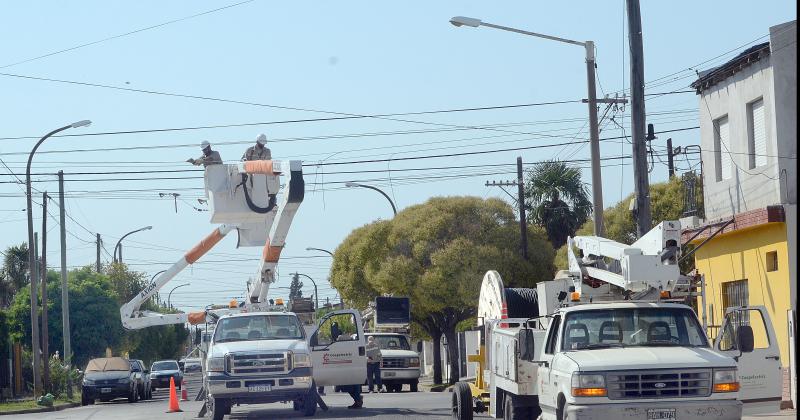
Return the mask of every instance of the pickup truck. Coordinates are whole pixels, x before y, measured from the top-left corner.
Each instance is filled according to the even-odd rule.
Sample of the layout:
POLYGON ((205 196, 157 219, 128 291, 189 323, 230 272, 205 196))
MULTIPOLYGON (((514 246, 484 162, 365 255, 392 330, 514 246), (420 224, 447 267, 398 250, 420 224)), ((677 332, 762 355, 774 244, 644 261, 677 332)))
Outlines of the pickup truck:
MULTIPOLYGON (((563 306, 546 315, 533 318, 511 318, 490 320, 484 324, 486 337, 484 375, 488 377, 490 400, 488 409, 490 416, 512 419, 540 418, 544 420, 587 419, 741 419, 744 407, 747 413, 777 411, 780 400, 780 366, 777 358, 777 343, 765 307, 731 308, 716 342, 712 346, 691 307, 682 304, 628 301, 624 302, 592 303, 563 306)), ((452 408, 457 419, 472 419, 472 408, 465 405, 474 398, 467 383, 459 383, 454 391, 452 408)))
POLYGON ((404 384, 408 384, 411 392, 417 392, 420 374, 420 359, 419 354, 411 349, 407 335, 396 333, 389 333, 376 332, 372 333, 366 333, 366 337, 372 336, 381 348, 382 359, 381 370, 381 379, 383 384, 389 392, 400 392, 404 384))
POLYGON ((204 386, 206 390, 206 404, 214 420, 220 420, 231 411, 232 405, 292 402, 295 409, 307 416, 314 416, 317 405, 316 386, 360 384, 366 376, 365 340, 359 314, 352 310, 331 312, 321 319, 319 327, 308 338, 299 319, 294 313, 281 311, 260 311, 231 313, 218 318, 208 347, 204 371, 204 386))

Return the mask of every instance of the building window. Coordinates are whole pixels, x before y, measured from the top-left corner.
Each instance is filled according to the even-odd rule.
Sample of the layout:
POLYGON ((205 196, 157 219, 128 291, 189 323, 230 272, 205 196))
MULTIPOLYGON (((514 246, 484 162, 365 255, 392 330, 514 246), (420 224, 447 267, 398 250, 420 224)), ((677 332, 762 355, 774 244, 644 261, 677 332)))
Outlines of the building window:
POLYGON ((716 179, 717 183, 732 178, 732 166, 733 166, 730 140, 730 136, 728 120, 728 116, 726 115, 714 121, 715 141, 714 147, 716 179))
POLYGON ((767 155, 766 122, 763 98, 761 98, 749 104, 748 105, 748 130, 749 128, 748 138, 749 169, 767 165, 767 155))
POLYGON ((778 269, 778 258, 777 251, 766 252, 766 271, 769 272, 777 271, 778 269))
MULTIPOLYGON (((748 280, 741 280, 725 282, 722 283, 723 316, 729 307, 734 307, 749 306, 748 280)), ((730 314, 730 320, 733 328, 743 325, 749 325, 749 311, 741 311, 730 314)), ((723 339, 721 345, 721 349, 729 349, 733 347, 732 335, 728 334, 723 331, 723 339), (724 338, 726 335, 731 338, 727 340, 724 338)))

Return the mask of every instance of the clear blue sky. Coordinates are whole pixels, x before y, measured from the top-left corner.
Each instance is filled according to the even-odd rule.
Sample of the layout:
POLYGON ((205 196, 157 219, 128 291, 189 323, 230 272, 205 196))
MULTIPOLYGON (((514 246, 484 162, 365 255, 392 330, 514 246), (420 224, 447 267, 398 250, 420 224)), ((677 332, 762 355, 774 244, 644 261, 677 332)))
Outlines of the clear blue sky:
MULTIPOLYGON (((236 3, 210 2, 17 2, 6 7, 0 18, 0 84, 2 122, 0 156, 15 173, 23 173, 26 156, 36 139, 48 131, 79 119, 92 119, 92 127, 71 130, 70 134, 267 122, 337 116, 331 113, 380 114, 576 100, 586 97, 584 51, 578 47, 485 28, 456 28, 447 22, 454 15, 472 16, 488 22, 580 40, 596 41, 600 94, 619 92, 629 84, 623 0, 595 2, 470 1, 404 2, 252 2, 17 65, 9 64, 236 3), (250 102, 246 104, 174 97, 12 77, 7 74, 21 75, 250 102), (310 109, 327 112, 288 110, 263 105, 310 109)), ((147 171, 192 168, 183 160, 199 155, 199 142, 209 140, 226 160, 236 160, 259 133, 267 133, 274 158, 302 159, 306 163, 395 158, 554 144, 586 139, 586 104, 567 104, 396 117, 408 123, 375 118, 148 133, 51 138, 40 150, 33 165, 33 173, 116 171, 146 171, 132 175, 67 175, 68 211, 68 266, 81 266, 94 262, 93 232, 101 232, 109 253, 121 234, 148 224, 155 229, 126 238, 125 261, 150 275, 165 268, 214 228, 196 200, 202 196, 202 181, 193 173, 151 173, 147 171), (117 148, 159 145, 155 149, 64 152, 78 149, 117 148), (159 198, 158 192, 180 192, 177 215, 171 198, 159 198), (121 181, 117 178, 150 178, 177 177, 190 179, 121 181), (495 127, 444 131, 450 126, 495 127)), ((336 295, 327 282, 330 258, 304 250, 309 246, 334 250, 352 229, 379 218, 392 217, 386 199, 371 190, 343 188, 343 181, 358 180, 384 187, 401 209, 440 194, 507 198, 501 190, 484 187, 485 180, 512 179, 516 155, 528 163, 550 158, 587 159, 590 153, 584 142, 565 146, 387 163, 306 167, 306 196, 290 232, 276 287, 288 287, 289 273, 297 270, 316 278, 322 299, 336 295), (412 171, 406 169, 508 163, 504 166, 412 171), (379 171, 343 174, 337 171, 379 171)), ((682 91, 694 80, 694 71, 720 64, 754 42, 764 42, 770 26, 796 19, 796 2, 783 0, 755 4, 749 1, 707 2, 686 1, 642 2, 646 93, 682 91)), ((245 281, 256 272, 259 248, 236 249, 233 234, 162 290, 163 297, 172 286, 192 282, 174 293, 173 302, 186 309, 224 302, 243 293, 245 281)), ((659 132, 698 125, 697 98, 692 92, 648 98, 648 120, 659 132)), ((25 202, 20 185, 1 183, 0 192, 0 249, 26 241, 25 202)), ((604 160, 603 187, 607 208, 632 191, 630 160, 604 160)), ((629 132, 629 109, 610 111, 602 124, 601 139, 629 132)), ((672 136, 675 145, 699 144, 698 129, 662 135, 653 143, 656 153, 663 153, 666 138, 672 136)), ((618 139, 601 142, 602 157, 630 156, 630 145, 618 139)), ((58 227, 51 219, 47 254, 50 267, 59 267, 58 227)), ((57 192, 54 176, 36 176, 36 189, 57 192)), ((666 165, 655 161, 651 182, 666 180, 666 165)), ((696 160, 678 159, 679 169, 698 168, 696 160)), ((15 180, 1 166, 0 182, 15 180)), ((41 207, 35 206, 37 231, 41 225, 41 207)), ((286 296, 288 289, 274 289, 273 297, 286 296)))

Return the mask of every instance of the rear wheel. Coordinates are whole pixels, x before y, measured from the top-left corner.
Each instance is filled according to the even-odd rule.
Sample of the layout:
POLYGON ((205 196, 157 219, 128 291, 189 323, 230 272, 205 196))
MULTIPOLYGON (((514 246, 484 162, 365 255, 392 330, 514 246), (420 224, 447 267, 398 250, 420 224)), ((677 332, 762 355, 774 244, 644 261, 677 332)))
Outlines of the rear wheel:
POLYGON ((212 420, 223 420, 224 416, 230 412, 230 402, 226 400, 214 398, 212 401, 212 420))
POLYGON ((414 382, 410 384, 410 392, 418 392, 418 382, 414 382))
POLYGON ((510 394, 506 394, 504 407, 504 411, 503 416, 504 420, 526 420, 531 418, 531 412, 529 407, 522 407, 514 403, 514 396, 510 394))
POLYGON ((463 382, 457 382, 452 390, 451 404, 453 420, 473 420, 472 399, 472 394, 469 385, 463 382))

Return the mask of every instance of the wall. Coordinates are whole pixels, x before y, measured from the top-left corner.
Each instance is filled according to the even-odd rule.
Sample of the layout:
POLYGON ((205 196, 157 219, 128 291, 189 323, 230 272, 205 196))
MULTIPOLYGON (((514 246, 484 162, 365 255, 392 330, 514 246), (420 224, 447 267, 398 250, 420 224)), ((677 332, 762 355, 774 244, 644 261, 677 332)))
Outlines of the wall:
MULTIPOLYGON (((699 98, 699 110, 704 181, 703 186, 705 212, 706 220, 712 221, 728 218, 735 214, 780 202, 777 160, 773 157, 778 153, 775 130, 772 73, 770 62, 771 56, 767 56, 743 69, 726 80, 706 90, 699 98), (749 169, 748 141, 749 136, 747 104, 759 98, 763 97, 765 107, 767 144, 767 165, 749 169), (713 121, 727 114, 730 134, 730 143, 728 147, 734 164, 732 178, 721 181, 716 181, 715 134, 713 121)), ((727 149, 721 148, 723 155, 727 149)))
POLYGON ((782 203, 797 204, 797 198, 796 182, 797 176, 797 123, 796 119, 797 111, 797 51, 796 20, 770 28, 771 60, 773 71, 775 107, 774 120, 778 142, 777 156, 781 156, 778 161, 781 180, 780 184, 782 203))
MULTIPOLYGON (((695 263, 700 273, 706 276, 706 303, 709 307, 708 318, 708 325, 720 325, 724 314, 722 295, 722 282, 748 279, 749 305, 764 305, 768 310, 780 347, 781 362, 784 367, 789 366, 787 311, 790 305, 789 258, 785 223, 769 223, 751 228, 733 232, 715 237, 695 253, 695 263), (778 251, 778 270, 771 272, 766 271, 766 252, 778 251)), ((706 308, 700 308, 700 317, 706 308)))

